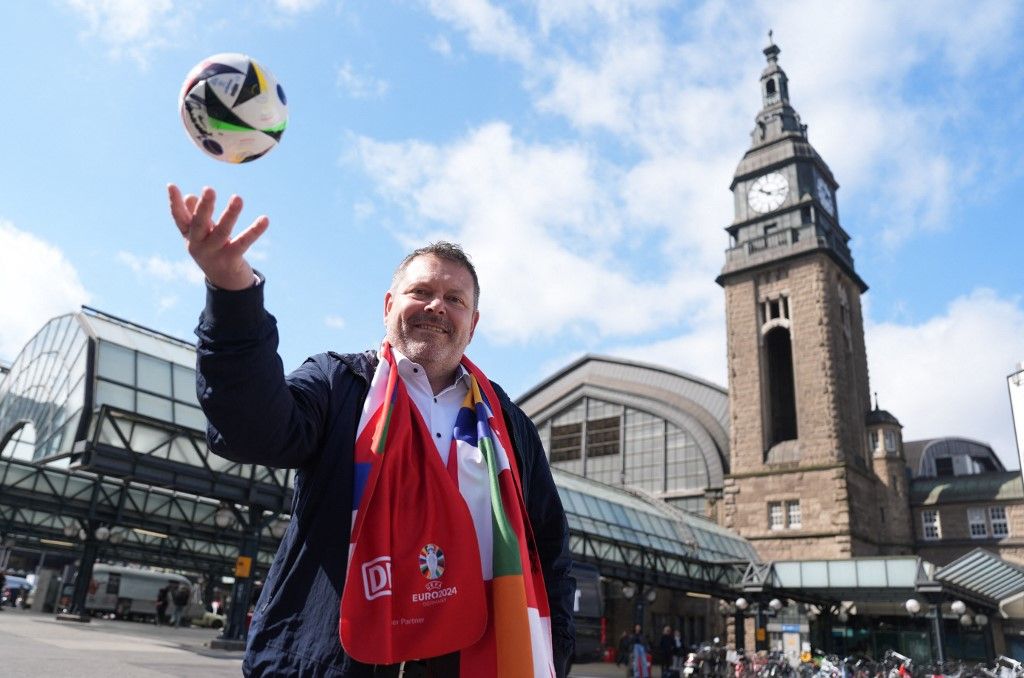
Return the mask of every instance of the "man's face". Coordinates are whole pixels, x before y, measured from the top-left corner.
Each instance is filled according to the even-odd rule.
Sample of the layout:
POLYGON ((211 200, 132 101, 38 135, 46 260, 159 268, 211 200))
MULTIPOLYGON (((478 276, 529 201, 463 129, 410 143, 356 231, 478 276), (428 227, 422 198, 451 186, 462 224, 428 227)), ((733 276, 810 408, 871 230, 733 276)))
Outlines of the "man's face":
POLYGON ((429 369, 433 367, 444 370, 455 369, 472 337, 480 313, 475 309, 473 280, 468 270, 459 263, 431 255, 424 255, 415 258, 409 263, 400 279, 385 297, 384 317, 388 341, 410 359, 429 369))

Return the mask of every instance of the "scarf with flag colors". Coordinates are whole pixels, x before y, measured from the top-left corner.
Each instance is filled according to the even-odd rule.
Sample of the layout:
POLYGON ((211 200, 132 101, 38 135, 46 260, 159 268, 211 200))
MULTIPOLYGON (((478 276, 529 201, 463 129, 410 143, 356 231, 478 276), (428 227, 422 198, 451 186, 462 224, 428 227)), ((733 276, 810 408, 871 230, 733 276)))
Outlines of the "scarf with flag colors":
POLYGON ((443 464, 425 423, 401 380, 391 346, 385 341, 357 429, 352 527, 347 576, 341 603, 340 637, 347 654, 360 661, 380 665, 459 652, 460 678, 554 677, 550 618, 546 590, 523 496, 518 470, 498 399, 487 377, 464 356, 461 363, 469 373, 470 387, 455 422, 447 465, 443 464), (484 492, 490 500, 472 501, 473 493, 484 492))

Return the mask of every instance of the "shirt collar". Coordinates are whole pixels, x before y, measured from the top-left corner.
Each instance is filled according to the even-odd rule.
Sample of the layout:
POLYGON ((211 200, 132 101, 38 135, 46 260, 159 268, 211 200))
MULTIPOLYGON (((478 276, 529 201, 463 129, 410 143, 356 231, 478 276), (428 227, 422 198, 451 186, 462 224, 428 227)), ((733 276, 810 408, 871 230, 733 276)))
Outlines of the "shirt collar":
MULTIPOLYGON (((426 374, 424 368, 419 364, 411 360, 396 348, 393 345, 391 348, 399 374, 404 379, 417 379, 421 377, 426 380, 426 374)), ((462 382, 468 388, 470 384, 469 378, 470 373, 461 362, 457 367, 455 377, 452 383, 444 390, 462 382)))

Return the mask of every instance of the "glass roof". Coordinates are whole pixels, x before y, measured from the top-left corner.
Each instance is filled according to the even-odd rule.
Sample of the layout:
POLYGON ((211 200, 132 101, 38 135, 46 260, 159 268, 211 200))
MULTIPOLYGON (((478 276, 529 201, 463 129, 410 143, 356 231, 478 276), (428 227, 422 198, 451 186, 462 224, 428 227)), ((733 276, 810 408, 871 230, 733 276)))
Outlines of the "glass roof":
POLYGON ((773 564, 776 580, 773 586, 796 589, 820 588, 831 589, 872 588, 914 588, 920 574, 923 563, 917 556, 883 558, 863 558, 847 560, 778 561, 773 564))
POLYGON ((757 553, 748 541, 711 521, 675 508, 660 500, 602 484, 553 467, 552 472, 571 529, 625 544, 652 549, 679 556, 711 562, 758 561, 757 553))
POLYGON ((967 554, 939 569, 935 574, 935 579, 981 593, 992 600, 1001 601, 1024 591, 1024 568, 1004 560, 997 555, 981 548, 977 548, 967 554))
MULTIPOLYGON (((95 313, 84 312, 76 315, 90 336, 100 339, 187 367, 194 368, 196 363, 195 348, 192 344, 125 321, 95 313)), ((83 309, 89 311, 93 309, 83 309)))

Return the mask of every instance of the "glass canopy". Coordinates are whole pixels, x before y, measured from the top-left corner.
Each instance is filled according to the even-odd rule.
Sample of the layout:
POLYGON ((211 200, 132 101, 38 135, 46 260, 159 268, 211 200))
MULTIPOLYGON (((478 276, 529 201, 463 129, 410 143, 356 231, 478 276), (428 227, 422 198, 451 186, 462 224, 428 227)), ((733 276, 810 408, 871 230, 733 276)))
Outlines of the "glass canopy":
POLYGON ((660 500, 603 484, 557 469, 551 469, 569 522, 570 529, 610 540, 627 546, 655 550, 668 554, 709 562, 749 562, 758 560, 755 550, 748 541, 707 519, 675 508, 660 500))

